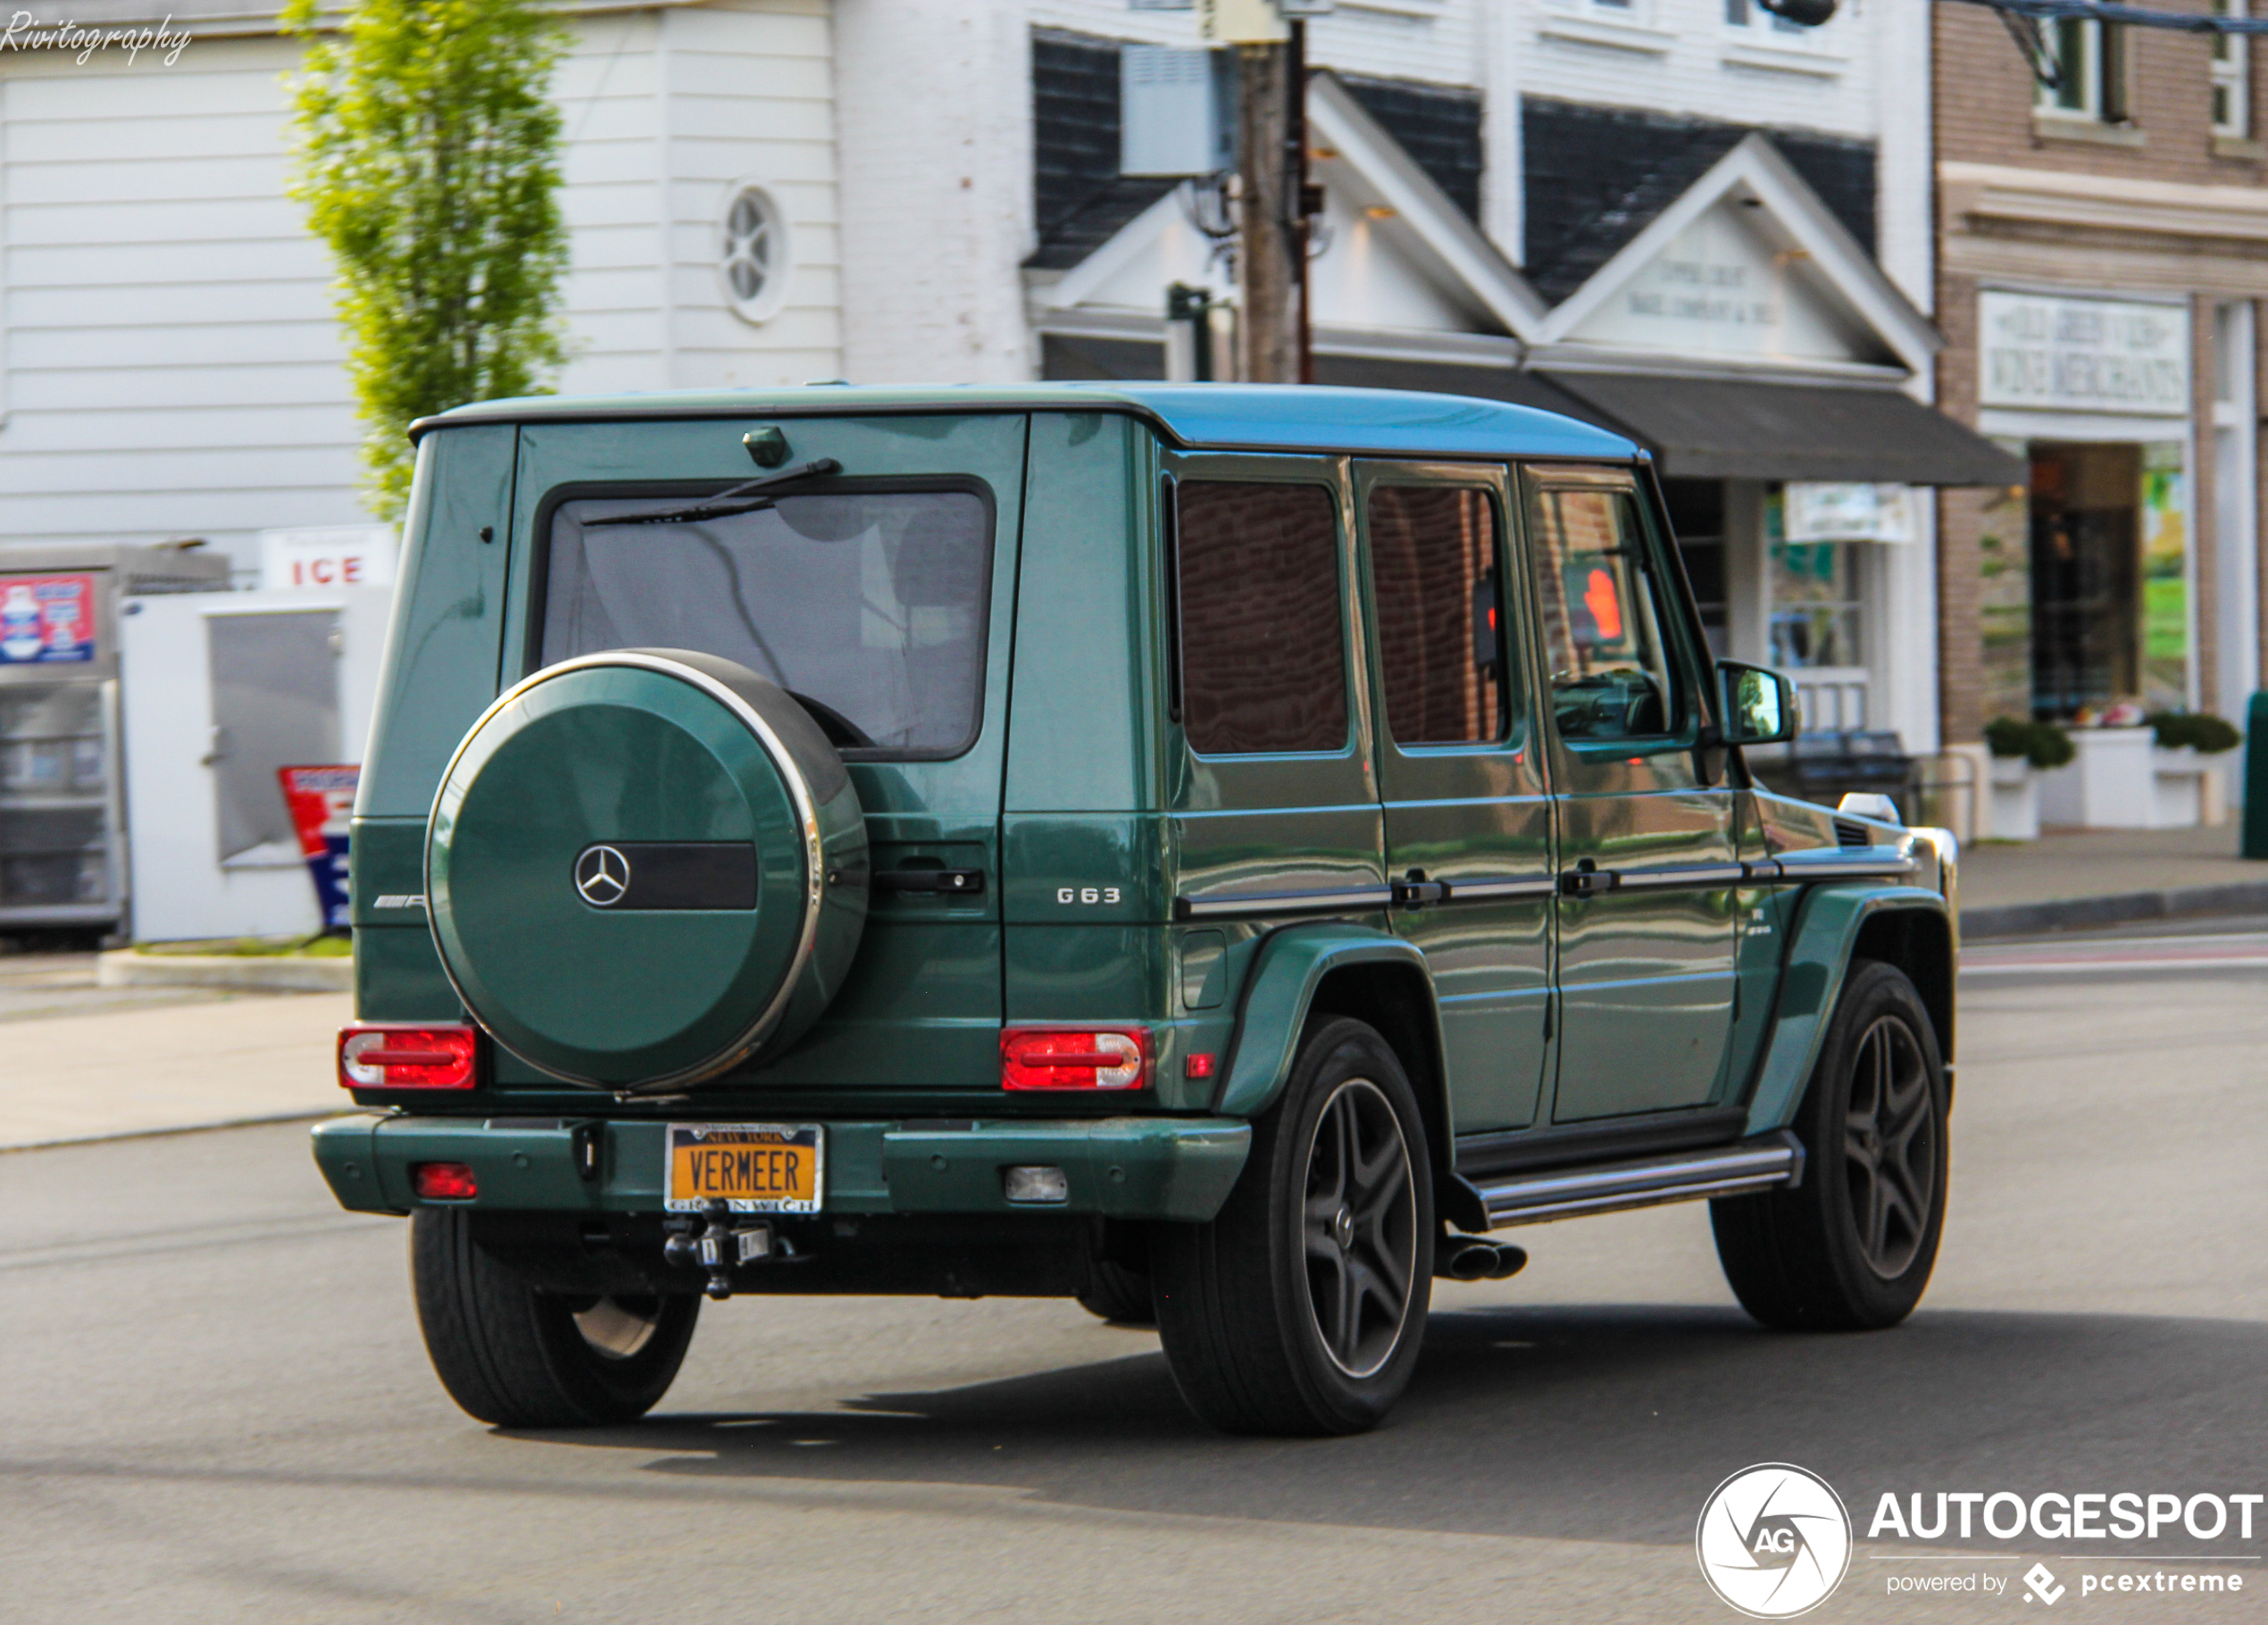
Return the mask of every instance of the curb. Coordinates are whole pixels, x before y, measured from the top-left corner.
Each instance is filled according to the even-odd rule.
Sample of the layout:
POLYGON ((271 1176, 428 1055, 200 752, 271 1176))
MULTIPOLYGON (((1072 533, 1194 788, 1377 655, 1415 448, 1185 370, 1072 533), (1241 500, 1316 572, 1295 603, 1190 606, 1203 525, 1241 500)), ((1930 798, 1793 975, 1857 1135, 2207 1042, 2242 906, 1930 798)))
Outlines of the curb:
POLYGON ((192 1123, 63 1135, 46 1139, 0 1143, 0 1157, 18 1153, 159 1138, 169 1138, 259 1126, 325 1121, 337 1116, 354 1114, 352 1105, 295 1110, 281 1112, 221 1118, 192 1123))
POLYGON ((146 954, 129 948, 103 952, 97 957, 96 985, 100 988, 196 988, 261 992, 343 992, 354 989, 352 958, 294 958, 286 956, 146 954))
POLYGON ((2268 880, 2169 888, 1963 910, 1960 923, 1964 939, 2022 936, 2164 919, 2268 914, 2268 880))

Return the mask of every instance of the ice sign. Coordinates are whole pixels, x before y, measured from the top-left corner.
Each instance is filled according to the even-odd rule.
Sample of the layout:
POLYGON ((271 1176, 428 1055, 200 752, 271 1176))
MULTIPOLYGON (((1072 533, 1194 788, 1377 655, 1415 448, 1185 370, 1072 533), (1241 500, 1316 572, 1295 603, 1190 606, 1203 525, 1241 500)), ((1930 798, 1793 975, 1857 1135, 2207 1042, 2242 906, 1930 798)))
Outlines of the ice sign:
POLYGON ((95 583, 92 575, 0 578, 0 666, 10 665, 92 662, 96 657, 95 583))

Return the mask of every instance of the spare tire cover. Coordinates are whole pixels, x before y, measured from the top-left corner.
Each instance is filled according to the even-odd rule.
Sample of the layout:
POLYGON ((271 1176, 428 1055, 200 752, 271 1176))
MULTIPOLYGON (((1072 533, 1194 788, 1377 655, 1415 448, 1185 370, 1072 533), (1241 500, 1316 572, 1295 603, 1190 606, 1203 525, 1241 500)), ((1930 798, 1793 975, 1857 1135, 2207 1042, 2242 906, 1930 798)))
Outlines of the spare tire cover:
POLYGON ((511 689, 474 723, 445 772, 428 827, 425 869, 429 915, 443 964, 469 1012, 504 1047, 546 1072, 572 1082, 634 1092, 673 1091, 782 1047, 814 1021, 846 971, 865 920, 866 831, 855 791, 838 754, 803 707, 781 688, 741 665, 694 651, 614 650, 551 665, 511 689))

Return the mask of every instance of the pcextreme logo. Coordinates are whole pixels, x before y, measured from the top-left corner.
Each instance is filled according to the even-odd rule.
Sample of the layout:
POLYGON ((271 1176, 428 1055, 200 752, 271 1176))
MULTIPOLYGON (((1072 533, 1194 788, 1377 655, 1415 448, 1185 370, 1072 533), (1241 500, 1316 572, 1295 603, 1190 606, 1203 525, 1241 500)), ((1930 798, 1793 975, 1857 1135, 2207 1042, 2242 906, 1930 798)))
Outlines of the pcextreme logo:
POLYGON ((1704 1578, 1722 1600, 1744 1614, 1761 1619, 1786 1619, 1806 1612, 1831 1595, 1848 1571, 1853 1544, 1850 1517, 1839 1496, 1822 1479, 1801 1467, 1764 1462, 1729 1476, 1706 1499, 1697 1529, 1697 1555, 1704 1578))

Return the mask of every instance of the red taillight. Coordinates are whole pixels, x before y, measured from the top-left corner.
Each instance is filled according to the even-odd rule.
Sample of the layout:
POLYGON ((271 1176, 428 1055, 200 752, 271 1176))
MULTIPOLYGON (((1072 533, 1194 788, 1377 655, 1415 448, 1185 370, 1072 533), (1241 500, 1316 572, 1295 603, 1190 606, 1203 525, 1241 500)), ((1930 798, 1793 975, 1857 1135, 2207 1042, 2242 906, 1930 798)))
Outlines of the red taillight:
POLYGON ((1007 1090, 1129 1089, 1142 1088, 1149 1063, 1149 1037, 1147 1029, 1010 1029, 1004 1031, 1001 1043, 1001 1086, 1007 1090))
POLYGON ((428 1200, 463 1200, 478 1197, 478 1184, 473 1171, 469 1165, 454 1162, 424 1162, 412 1165, 411 1174, 413 1189, 419 1198, 428 1200))
POLYGON ((469 1089, 476 1085, 476 1045, 473 1029, 462 1025, 427 1026, 356 1024, 340 1030, 338 1051, 338 1066, 340 1087, 351 1089, 469 1089))

